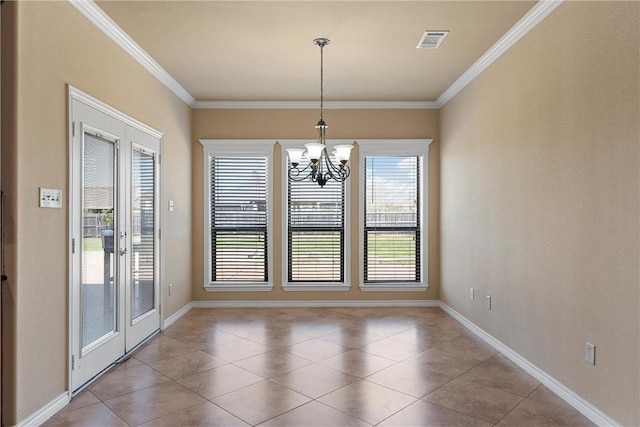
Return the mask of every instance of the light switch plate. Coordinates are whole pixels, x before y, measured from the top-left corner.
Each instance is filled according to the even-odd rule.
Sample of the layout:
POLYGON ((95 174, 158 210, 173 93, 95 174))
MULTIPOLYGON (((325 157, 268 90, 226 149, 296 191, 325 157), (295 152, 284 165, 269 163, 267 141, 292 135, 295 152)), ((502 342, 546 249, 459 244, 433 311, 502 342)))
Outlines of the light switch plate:
POLYGON ((45 208, 62 208, 62 199, 61 190, 57 189, 50 189, 41 187, 40 189, 39 206, 45 208))

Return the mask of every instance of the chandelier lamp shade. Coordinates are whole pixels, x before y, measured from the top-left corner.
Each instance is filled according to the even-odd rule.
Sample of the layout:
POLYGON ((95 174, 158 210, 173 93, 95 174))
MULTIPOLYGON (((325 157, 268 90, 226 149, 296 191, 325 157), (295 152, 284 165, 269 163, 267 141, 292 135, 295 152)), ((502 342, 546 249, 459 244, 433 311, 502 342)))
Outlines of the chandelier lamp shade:
POLYGON ((312 42, 320 48, 320 118, 315 127, 317 131, 317 142, 304 144, 306 148, 291 148, 287 149, 290 162, 288 176, 291 181, 299 181, 310 180, 318 183, 322 188, 330 179, 342 183, 350 176, 350 169, 347 165, 353 145, 335 145, 332 158, 328 152, 326 142, 326 131, 328 126, 324 120, 324 48, 331 42, 327 38, 317 38, 312 42), (303 157, 308 161, 302 168, 303 157))

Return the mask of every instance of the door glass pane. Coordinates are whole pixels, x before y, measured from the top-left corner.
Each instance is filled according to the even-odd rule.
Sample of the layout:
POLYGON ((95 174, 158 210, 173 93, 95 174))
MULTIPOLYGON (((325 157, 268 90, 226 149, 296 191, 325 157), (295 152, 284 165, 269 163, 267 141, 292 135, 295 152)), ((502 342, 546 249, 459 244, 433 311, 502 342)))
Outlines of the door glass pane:
POLYGON ((155 168, 154 155, 133 149, 132 166, 132 256, 131 260, 132 266, 131 290, 132 294, 132 320, 154 308, 155 253, 154 216, 155 190, 155 168))
POLYGON ((117 308, 116 300, 115 281, 117 277, 115 265, 114 244, 115 205, 116 147, 114 142, 85 133, 83 143, 83 189, 82 210, 83 214, 82 259, 81 306, 81 327, 82 347, 84 348, 116 329, 115 313, 117 308))

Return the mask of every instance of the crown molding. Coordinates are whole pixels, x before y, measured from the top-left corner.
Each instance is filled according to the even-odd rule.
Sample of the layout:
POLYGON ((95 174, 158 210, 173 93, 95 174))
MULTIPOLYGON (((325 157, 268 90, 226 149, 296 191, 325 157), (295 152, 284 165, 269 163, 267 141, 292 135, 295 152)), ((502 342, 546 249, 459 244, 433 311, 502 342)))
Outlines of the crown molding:
POLYGON ((185 89, 143 49, 120 27, 92 0, 68 0, 68 2, 78 10, 97 27, 101 30, 162 83, 187 104, 192 105, 196 102, 195 98, 185 89))
MULTIPOLYGON (((182 100, 193 108, 204 109, 318 109, 318 101, 198 101, 165 70, 99 7, 93 0, 67 0, 97 27, 113 40, 154 76, 182 100)), ((501 56, 518 41, 557 8, 565 0, 539 0, 525 15, 447 89, 434 101, 325 101, 325 109, 438 109, 443 106, 501 56)))
POLYGON ((446 90, 438 98, 435 103, 442 107, 472 81, 508 50, 525 35, 534 28, 560 5, 565 0, 540 0, 508 31, 446 90))
MULTIPOLYGON (((193 108, 204 109, 314 109, 319 109, 319 101, 314 101, 196 101, 192 106, 193 108)), ((436 109, 440 106, 434 101, 324 101, 324 109, 436 109)))

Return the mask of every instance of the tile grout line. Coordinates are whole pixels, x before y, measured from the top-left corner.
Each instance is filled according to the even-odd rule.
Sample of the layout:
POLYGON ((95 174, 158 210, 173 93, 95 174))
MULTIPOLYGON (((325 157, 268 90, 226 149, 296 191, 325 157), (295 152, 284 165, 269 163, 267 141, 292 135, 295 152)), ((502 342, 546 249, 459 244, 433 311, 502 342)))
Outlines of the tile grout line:
POLYGON ((117 417, 122 420, 125 424, 131 427, 131 425, 114 411, 108 406, 105 403, 101 402, 107 409, 117 417))
POLYGON ((205 402, 199 402, 188 406, 163 415, 159 416, 158 417, 146 420, 142 423, 131 426, 132 425, 126 423, 132 427, 137 427, 153 421, 162 418, 175 414, 182 411, 204 403, 205 402))
POLYGON ((497 421, 492 425, 496 425, 505 418, 512 412, 523 402, 541 386, 541 382, 536 388, 527 394, 527 396, 523 397, 520 401, 503 416, 497 421))

